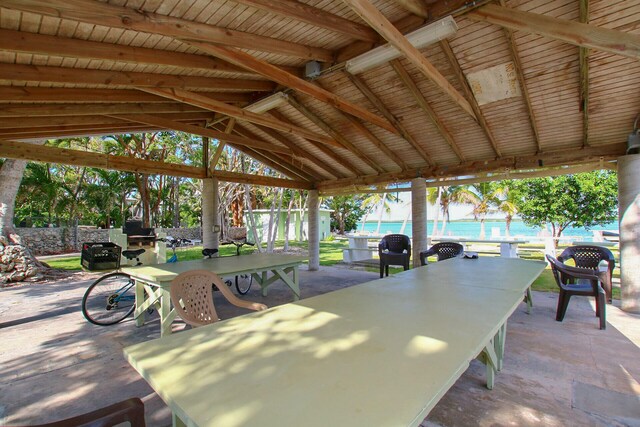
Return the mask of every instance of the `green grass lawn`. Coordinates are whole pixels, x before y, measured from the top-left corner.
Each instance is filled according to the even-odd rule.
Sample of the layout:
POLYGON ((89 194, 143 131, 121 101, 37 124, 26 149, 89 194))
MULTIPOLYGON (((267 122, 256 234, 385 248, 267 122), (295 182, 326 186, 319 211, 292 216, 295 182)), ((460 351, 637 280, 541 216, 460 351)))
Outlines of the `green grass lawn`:
MULTIPOLYGON (((349 247, 347 240, 337 239, 330 241, 321 241, 320 246, 320 264, 324 266, 330 266, 338 263, 342 261, 342 250, 349 247)), ((548 265, 545 270, 536 280, 532 285, 532 289, 538 291, 553 292, 557 292, 558 288, 548 265)), ((61 257, 47 260, 47 264, 54 268, 73 271, 82 270, 80 263, 80 257, 61 257)), ((201 258, 202 246, 177 248, 176 251, 179 261, 193 260, 201 258)), ((524 251, 522 258, 526 259, 543 260, 545 256, 538 250, 534 249, 542 249, 533 245, 522 245, 532 250, 524 251)), ((221 256, 230 256, 235 255, 236 248, 232 245, 225 245, 220 247, 220 252, 221 256)), ((291 248, 298 248, 303 251, 307 251, 307 242, 290 242, 291 248)), ((613 299, 620 299, 620 289, 614 286, 613 293, 613 299)), ((394 274, 402 271, 402 268, 390 268, 390 274, 394 274)), ((282 248, 284 244, 283 240, 276 243, 276 248, 282 248)), ((243 248, 243 254, 249 254, 252 248, 243 248)), ((367 268, 368 271, 375 272, 380 271, 376 268, 367 268)), ((619 277, 619 269, 614 270, 614 277, 619 277)), ((171 257, 171 251, 168 249, 167 257, 171 257)))

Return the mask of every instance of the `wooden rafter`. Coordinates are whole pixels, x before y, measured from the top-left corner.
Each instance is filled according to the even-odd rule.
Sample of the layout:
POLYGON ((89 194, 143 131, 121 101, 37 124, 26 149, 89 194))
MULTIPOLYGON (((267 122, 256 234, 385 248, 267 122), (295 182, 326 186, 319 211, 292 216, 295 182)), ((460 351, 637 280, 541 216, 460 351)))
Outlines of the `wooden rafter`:
POLYGON ((4 64, 0 69, 0 80, 55 83, 66 83, 117 86, 134 87, 162 87, 190 89, 256 91, 268 92, 274 90, 275 86, 272 82, 261 80, 233 79, 192 76, 186 76, 101 70, 14 64, 4 64))
MULTIPOLYGON (((311 144, 316 148, 323 152, 323 154, 330 158, 330 159, 343 167, 348 170, 351 174, 356 175, 362 173, 362 171, 344 158, 345 157, 339 154, 334 151, 330 147, 324 146, 313 141, 307 140, 307 142, 311 144)), ((283 121, 292 122, 287 118, 281 113, 275 110, 269 112, 275 117, 283 121)), ((326 129, 320 127, 324 130, 335 138, 335 136, 326 129)), ((289 97, 290 105, 294 106, 295 100, 291 104, 291 97, 289 97)), ((337 139, 340 143, 344 142, 337 139)))
POLYGON ((396 133, 395 129, 387 121, 363 108, 356 105, 340 97, 275 66, 254 57, 242 51, 204 43, 190 43, 195 47, 202 51, 242 67, 260 74, 272 80, 296 91, 303 93, 321 101, 329 104, 349 114, 353 115, 387 130, 396 133))
POLYGON ((420 51, 409 42, 387 19, 369 0, 342 0, 347 4, 373 28, 393 46, 405 56, 405 58, 417 67, 419 71, 432 81, 440 90, 448 96, 466 112, 470 115, 475 118, 474 112, 468 102, 428 60, 422 55, 420 51))
POLYGON ((7 8, 98 25, 127 30, 132 30, 172 37, 196 40, 241 48, 330 62, 333 58, 332 53, 326 49, 308 46, 277 39, 173 17, 91 0, 2 0, 2 6, 7 8))
POLYGON ((351 81, 360 91, 387 119, 398 131, 404 140, 408 142, 411 146, 428 165, 433 165, 434 163, 429 155, 424 148, 422 148, 415 138, 410 134, 406 128, 390 111, 384 104, 380 98, 376 95, 360 77, 352 75, 348 75, 351 81))
POLYGON ((43 138, 47 139, 77 137, 123 134, 128 133, 157 132, 165 129, 148 126, 137 126, 129 124, 124 125, 94 125, 58 126, 54 126, 46 128, 36 128, 32 129, 16 128, 8 128, 0 129, 0 139, 17 139, 21 140, 26 139, 43 138))
POLYGON ((502 155, 497 142, 481 110, 458 61, 447 40, 441 40, 440 46, 448 59, 468 101, 474 110, 478 123, 486 136, 497 158, 502 156, 502 155))
MULTIPOLYGON (((106 154, 44 146, 35 146, 31 144, 13 141, 0 141, 0 157, 33 161, 93 167, 103 169, 166 175, 202 179, 206 177, 202 167, 191 166, 165 162, 154 161, 122 156, 117 156, 106 154)), ((222 171, 216 171, 213 175, 223 181, 301 189, 311 189, 312 185, 308 182, 222 171)))
MULTIPOLYGON (((122 125, 130 122, 101 115, 88 115, 84 116, 50 116, 22 117, 0 118, 0 128, 20 128, 31 129, 44 127, 78 125, 122 125)), ((202 113, 182 113, 157 115, 167 120, 190 123, 199 123, 204 122, 213 116, 211 112, 204 112, 202 113)))
POLYGON ((287 146, 296 157, 308 159, 312 163, 324 170, 334 177, 344 177, 344 174, 327 162, 308 152, 299 147, 297 143, 276 131, 275 130, 258 125, 255 126, 269 136, 282 144, 287 146))
POLYGON ((460 161, 465 161, 465 157, 453 138, 451 134, 445 126, 441 119, 439 118, 407 71, 402 65, 400 60, 396 59, 389 63, 417 103, 426 114, 437 129, 443 138, 454 152, 460 161))
MULTIPOLYGON (((330 134, 347 149, 357 156, 375 170, 380 171, 384 171, 377 161, 375 161, 366 156, 359 150, 345 137, 336 131, 327 123, 314 113, 306 106, 294 97, 289 97, 289 103, 297 110, 315 124, 330 134)), ((407 167, 404 163, 396 154, 383 144, 381 150, 402 169, 407 167)), ((352 116, 344 115, 344 119, 350 119, 354 122, 360 124, 358 120, 352 116)))
POLYGON ((111 104, 95 104, 91 103, 85 104, 40 104, 36 105, 24 104, 0 104, 0 117, 17 117, 56 116, 106 115, 111 114, 171 113, 202 112, 206 110, 187 104, 174 102, 170 103, 111 104))
POLYGON ((335 15, 318 8, 293 0, 236 0, 240 3, 275 14, 303 22, 357 39, 373 42, 379 41, 379 37, 376 32, 366 26, 335 15))
POLYGON ((387 183, 407 182, 416 177, 431 178, 438 178, 453 177, 485 172, 528 169, 537 169, 542 165, 546 167, 553 166, 568 165, 591 162, 615 160, 626 152, 626 143, 617 143, 606 145, 593 146, 583 149, 566 149, 541 153, 535 155, 507 157, 489 161, 468 161, 455 166, 419 168, 400 172, 366 176, 318 183, 318 190, 325 191, 349 187, 356 185, 375 185, 387 183))
MULTIPOLYGON (((218 140, 218 145, 212 157, 209 162, 209 166, 210 170, 214 170, 216 167, 226 145, 225 140, 218 140)), ((227 135, 231 134, 236 123, 236 118, 230 117, 223 134, 227 135)))
POLYGON ((139 114, 137 115, 115 115, 111 116, 122 120, 146 124, 159 127, 190 133, 196 135, 217 139, 228 143, 275 152, 284 153, 290 153, 285 147, 281 147, 268 142, 231 135, 230 132, 222 132, 211 129, 171 120, 157 116, 145 114, 139 114))
MULTIPOLYGON (((24 86, 0 86, 0 102, 15 103, 51 103, 55 102, 76 103, 98 102, 113 103, 152 103, 156 102, 165 103, 173 102, 169 99, 131 89, 105 89, 75 88, 51 88, 24 86)), ((248 103, 254 98, 250 93, 230 92, 203 92, 202 94, 222 102, 237 103, 248 103)))
POLYGON ((595 49, 636 59, 640 59, 640 35, 599 27, 592 25, 504 7, 490 4, 484 6, 466 14, 465 17, 475 21, 483 21, 511 29, 540 35, 549 38, 562 41, 576 46, 595 49))
MULTIPOLYGON (((321 180, 321 175, 316 171, 309 169, 305 169, 304 163, 298 159, 297 161, 292 150, 288 155, 250 149, 241 150, 252 156, 256 154, 257 157, 252 157, 256 160, 263 163, 268 166, 272 167, 276 170, 279 170, 276 165, 287 170, 305 180, 314 182, 321 180)), ((233 129, 235 133, 246 138, 258 139, 259 137, 248 129, 240 125, 236 125, 233 129)), ((213 128, 220 129, 221 124, 217 124, 213 128)), ((287 174, 281 170, 281 172, 287 174)))
POLYGON ((396 0, 396 3, 406 10, 417 16, 424 18, 429 18, 429 9, 426 4, 423 0, 396 0))
POLYGON ((230 116, 240 120, 245 121, 279 130, 288 133, 331 145, 340 145, 332 139, 296 126, 288 125, 265 115, 253 113, 249 111, 205 97, 197 93, 179 89, 139 88, 142 90, 157 95, 162 96, 230 116))
MULTIPOLYGON (((505 28, 503 29, 509 45, 518 80, 519 81, 525 103, 526 104, 532 130, 538 152, 542 152, 541 142, 534 110, 526 83, 518 49, 511 29, 505 28)), ((500 0, 502 6, 505 6, 505 0, 500 0)))
MULTIPOLYGON (((579 47, 579 62, 580 84, 580 108, 583 114, 583 147, 590 146, 589 137, 589 49, 585 47, 579 47)), ((588 24, 589 20, 589 0, 580 0, 580 14, 579 18, 581 23, 588 24)))

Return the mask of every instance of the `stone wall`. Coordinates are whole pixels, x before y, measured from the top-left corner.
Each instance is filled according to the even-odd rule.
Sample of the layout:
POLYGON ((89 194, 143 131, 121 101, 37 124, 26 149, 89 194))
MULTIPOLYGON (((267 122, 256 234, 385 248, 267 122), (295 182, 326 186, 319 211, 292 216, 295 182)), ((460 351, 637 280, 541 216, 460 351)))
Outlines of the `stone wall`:
MULTIPOLYGON (((16 228, 17 232, 22 238, 24 243, 32 252, 36 256, 57 254, 73 252, 79 252, 83 242, 101 242, 108 241, 109 229, 100 229, 80 227, 62 227, 60 228, 16 228)), ((156 232, 164 232, 168 235, 178 239, 202 240, 202 236, 200 227, 196 228, 157 228, 156 232)))

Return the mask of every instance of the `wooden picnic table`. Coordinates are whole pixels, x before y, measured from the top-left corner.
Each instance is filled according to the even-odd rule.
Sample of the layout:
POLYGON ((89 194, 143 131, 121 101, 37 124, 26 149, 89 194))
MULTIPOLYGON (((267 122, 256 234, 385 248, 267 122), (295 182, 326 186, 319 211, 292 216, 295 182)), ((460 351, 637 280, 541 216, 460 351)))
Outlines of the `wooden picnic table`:
POLYGON ((161 326, 161 336, 171 334, 171 325, 176 315, 175 310, 171 309, 170 292, 171 281, 179 274, 188 271, 202 269, 214 272, 220 276, 228 277, 243 274, 251 274, 256 282, 261 286, 262 294, 267 296, 267 287, 277 280, 281 280, 293 291, 295 301, 300 297, 298 268, 308 257, 279 254, 258 253, 249 255, 211 258, 173 263, 157 264, 122 268, 123 272, 130 275, 135 281, 136 308, 133 313, 138 327, 144 324, 146 310, 153 306, 157 307, 160 316, 161 326))
POLYGON ((237 427, 250 425, 271 426, 417 426, 478 355, 487 365, 487 385, 491 389, 495 372, 501 368, 507 319, 522 301, 523 292, 545 268, 544 262, 501 258, 452 259, 411 270, 386 278, 242 316, 126 348, 125 355, 134 368, 147 380, 173 412, 176 425, 237 427))

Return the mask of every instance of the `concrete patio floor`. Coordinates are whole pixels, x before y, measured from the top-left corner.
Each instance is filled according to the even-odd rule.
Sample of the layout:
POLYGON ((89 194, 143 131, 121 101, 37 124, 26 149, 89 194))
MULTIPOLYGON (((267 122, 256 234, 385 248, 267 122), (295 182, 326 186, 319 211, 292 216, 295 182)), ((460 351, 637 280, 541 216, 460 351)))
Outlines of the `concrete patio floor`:
MULTIPOLYGON (((509 319, 504 368, 497 376, 494 390, 486 390, 484 365, 476 361, 440 401, 422 426, 500 426, 504 425, 589 426, 640 426, 640 317, 621 312, 615 305, 607 307, 608 326, 605 331, 598 330, 591 301, 586 298, 573 297, 563 323, 555 321, 556 293, 534 293, 534 310, 528 316, 523 303, 509 319)), ((171 412, 141 377, 128 365, 122 354, 122 347, 159 337, 159 324, 156 313, 142 328, 136 328, 131 319, 111 327, 97 327, 86 322, 80 313, 80 300, 93 275, 79 274, 57 283, 21 285, 0 290, 0 425, 29 425, 53 421, 82 413, 134 396, 141 397, 145 404, 146 419, 148 426, 166 426, 171 424, 171 412)), ((322 267, 319 272, 301 271, 301 291, 304 298, 375 279, 378 274, 344 268, 322 267)), ((291 301, 291 293, 281 282, 272 286, 268 297, 262 299, 256 287, 245 298, 273 306, 291 301)), ((219 316, 225 318, 244 313, 219 304, 219 316)), ((175 322, 174 332, 184 328, 184 324, 175 322)))

